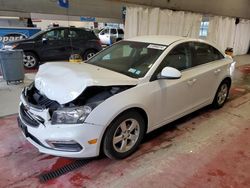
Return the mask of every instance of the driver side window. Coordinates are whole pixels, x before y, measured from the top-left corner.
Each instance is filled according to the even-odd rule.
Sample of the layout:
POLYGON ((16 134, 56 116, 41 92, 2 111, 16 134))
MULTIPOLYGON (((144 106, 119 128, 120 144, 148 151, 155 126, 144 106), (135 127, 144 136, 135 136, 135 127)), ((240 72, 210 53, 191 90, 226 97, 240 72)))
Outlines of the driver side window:
POLYGON ((190 43, 182 43, 173 48, 165 57, 153 75, 151 79, 151 80, 155 80, 157 79, 157 75, 162 71, 164 67, 171 67, 175 68, 180 71, 187 69, 191 67, 191 50, 190 43))
POLYGON ((191 67, 191 52, 189 43, 185 43, 178 45, 178 46, 171 50, 163 60, 160 66, 162 67, 162 69, 167 66, 175 68, 180 71, 187 69, 191 67))
POLYGON ((100 34, 103 35, 109 34, 109 29, 105 29, 101 31, 100 34))

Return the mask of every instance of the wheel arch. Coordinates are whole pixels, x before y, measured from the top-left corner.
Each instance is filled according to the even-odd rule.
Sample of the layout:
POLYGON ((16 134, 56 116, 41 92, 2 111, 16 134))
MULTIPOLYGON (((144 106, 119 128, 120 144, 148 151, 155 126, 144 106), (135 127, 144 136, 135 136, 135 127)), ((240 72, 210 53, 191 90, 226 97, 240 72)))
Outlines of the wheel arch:
POLYGON ((232 81, 231 77, 228 76, 226 77, 222 80, 220 84, 223 82, 228 82, 229 84, 229 89, 231 87, 232 81))
POLYGON ((118 37, 116 40, 116 42, 123 40, 121 37, 118 37))
POLYGON ((231 87, 232 81, 231 77, 229 76, 224 77, 221 81, 222 82, 218 82, 220 83, 218 84, 216 90, 214 94, 215 97, 217 90, 221 84, 221 83, 225 82, 225 81, 229 83, 229 89, 231 87))
POLYGON ((225 82, 229 83, 229 89, 230 89, 232 82, 232 78, 230 76, 226 76, 224 79, 223 78, 221 82, 219 82, 219 86, 218 84, 217 88, 214 93, 213 97, 211 101, 211 104, 213 104, 215 100, 216 95, 219 88, 222 83, 225 82))
POLYGON ((94 51, 96 55, 97 52, 98 54, 98 50, 96 48, 90 47, 92 48, 88 48, 84 50, 81 54, 82 58, 84 59, 84 58, 89 51, 94 51))
POLYGON ((35 54, 38 59, 39 62, 41 60, 37 52, 33 50, 23 50, 24 54, 25 52, 29 52, 35 54))
POLYGON ((98 50, 96 48, 90 47, 92 48, 87 48, 83 51, 83 55, 84 55, 89 51, 95 51, 97 54, 98 50))
POLYGON ((145 110, 139 107, 131 107, 127 109, 126 109, 121 112, 110 122, 108 126, 107 125, 103 133, 101 138, 101 142, 99 148, 99 154, 103 154, 103 148, 104 136, 106 133, 108 129, 112 123, 116 118, 129 111, 135 111, 139 113, 143 118, 145 122, 145 130, 144 134, 146 134, 148 129, 148 116, 145 110))

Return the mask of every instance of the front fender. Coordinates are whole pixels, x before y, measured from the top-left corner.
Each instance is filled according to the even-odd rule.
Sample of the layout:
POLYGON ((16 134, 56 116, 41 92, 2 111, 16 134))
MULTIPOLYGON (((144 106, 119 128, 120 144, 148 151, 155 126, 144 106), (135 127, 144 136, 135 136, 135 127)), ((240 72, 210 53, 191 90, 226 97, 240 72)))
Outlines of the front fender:
MULTIPOLYGON (((125 111, 131 108, 139 108, 143 109, 146 113, 148 115, 149 113, 150 100, 148 100, 148 95, 143 91, 143 87, 137 86, 136 86, 113 96, 107 99, 96 107, 93 110, 90 114, 86 119, 85 122, 92 124, 105 126, 106 127, 120 114, 125 111)), ((150 120, 149 118, 148 116, 148 121, 150 120)))

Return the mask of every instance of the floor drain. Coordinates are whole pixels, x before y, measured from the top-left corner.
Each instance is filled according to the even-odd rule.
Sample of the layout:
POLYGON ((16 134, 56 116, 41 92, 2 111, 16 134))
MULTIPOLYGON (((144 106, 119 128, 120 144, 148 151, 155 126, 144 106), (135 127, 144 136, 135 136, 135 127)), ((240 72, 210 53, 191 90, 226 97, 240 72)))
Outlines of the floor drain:
POLYGON ((91 161, 89 160, 77 160, 73 162, 62 167, 52 171, 39 175, 39 178, 42 183, 43 183, 52 179, 54 179, 58 177, 74 170, 78 168, 82 167, 86 165, 91 161))

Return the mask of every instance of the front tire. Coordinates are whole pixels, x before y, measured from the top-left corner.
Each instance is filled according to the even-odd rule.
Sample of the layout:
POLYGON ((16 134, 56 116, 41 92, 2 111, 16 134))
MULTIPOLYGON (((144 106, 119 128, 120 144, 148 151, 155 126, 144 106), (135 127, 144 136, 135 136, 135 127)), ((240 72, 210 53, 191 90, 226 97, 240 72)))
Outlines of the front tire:
POLYGON ((23 63, 25 68, 30 69, 34 68, 38 66, 38 58, 34 53, 30 52, 24 52, 23 63))
POLYGON ((122 114, 115 119, 108 128, 104 136, 103 148, 104 154, 108 157, 112 159, 122 159, 127 157, 133 153, 135 152, 142 140, 145 132, 145 121, 141 115, 136 111, 129 111, 127 112, 122 114))
POLYGON ((228 81, 224 80, 220 85, 218 89, 214 98, 214 100, 212 104, 213 107, 217 109, 222 108, 225 103, 228 97, 230 87, 230 83, 228 81))

